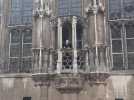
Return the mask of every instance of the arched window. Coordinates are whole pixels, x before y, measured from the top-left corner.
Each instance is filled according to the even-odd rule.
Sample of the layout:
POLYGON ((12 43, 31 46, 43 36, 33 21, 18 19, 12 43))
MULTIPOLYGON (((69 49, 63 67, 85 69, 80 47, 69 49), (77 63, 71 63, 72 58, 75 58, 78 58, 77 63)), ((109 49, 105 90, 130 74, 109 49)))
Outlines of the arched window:
POLYGON ((28 28, 27 28, 23 30, 18 28, 19 29, 11 29, 10 33, 10 37, 9 50, 10 48, 9 53, 10 54, 9 57, 10 61, 9 68, 9 72, 23 72, 27 73, 31 71, 32 65, 32 50, 31 52, 32 44, 32 30, 28 28))
POLYGON ((29 24, 31 27, 32 21, 32 14, 33 4, 33 0, 11 0, 11 6, 9 18, 9 26, 14 26, 12 30, 11 28, 9 32, 10 34, 9 52, 10 65, 9 63, 9 72, 25 72, 27 73, 31 71, 32 63, 31 65, 32 53, 31 49, 32 47, 32 29, 30 29, 29 24), (26 25, 23 27, 17 27, 15 26, 17 25, 26 25), (27 25, 29 26, 26 26, 27 25))
MULTIPOLYGON (((63 42, 62 47, 65 48, 72 48, 72 22, 68 21, 65 21, 62 26, 62 44, 63 42)), ((77 42, 77 49, 81 49, 83 46, 82 47, 83 43, 82 44, 83 40, 83 28, 82 24, 80 20, 78 20, 76 26, 76 34, 77 38, 75 39, 77 39, 76 44, 77 42)))
POLYGON ((11 29, 10 36, 10 57, 18 57, 19 59, 20 55, 20 53, 21 51, 20 52, 21 48, 20 50, 21 44, 21 37, 20 39, 21 35, 19 31, 20 30, 13 29, 12 31, 11 29))

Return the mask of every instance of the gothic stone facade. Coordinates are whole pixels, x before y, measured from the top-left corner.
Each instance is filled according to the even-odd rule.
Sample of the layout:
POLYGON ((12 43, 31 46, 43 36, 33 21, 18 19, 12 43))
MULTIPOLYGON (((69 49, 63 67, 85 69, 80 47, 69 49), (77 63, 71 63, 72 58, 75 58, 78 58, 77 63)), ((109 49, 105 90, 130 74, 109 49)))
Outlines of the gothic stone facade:
POLYGON ((115 72, 111 71, 111 55, 109 39, 109 34, 107 20, 107 16, 108 9, 107 7, 108 1, 102 0, 68 0, 68 3, 70 6, 64 4, 66 0, 33 0, 33 15, 32 25, 8 25, 8 16, 12 13, 8 10, 11 8, 11 0, 3 0, 3 12, 1 16, 1 24, 0 31, 1 39, 0 45, 1 53, 0 51, 1 61, 0 88, 0 100, 84 100, 133 100, 134 96, 134 82, 133 71, 121 71, 115 72), (21 66, 21 70, 18 71, 10 69, 10 63, 9 56, 10 50, 9 46, 10 38, 8 34, 10 30, 18 28, 24 31, 25 27, 32 28, 32 59, 32 67, 30 67, 30 71, 26 70, 22 70, 24 66, 21 66), (78 1, 80 4, 76 5, 78 1), (67 8, 69 10, 66 12, 67 8))

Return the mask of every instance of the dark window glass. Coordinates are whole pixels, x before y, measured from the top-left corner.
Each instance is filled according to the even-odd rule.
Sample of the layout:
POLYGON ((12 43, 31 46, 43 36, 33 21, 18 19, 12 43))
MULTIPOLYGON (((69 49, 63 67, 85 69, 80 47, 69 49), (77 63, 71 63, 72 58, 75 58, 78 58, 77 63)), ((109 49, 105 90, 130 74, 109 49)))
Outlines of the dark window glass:
POLYGON ((134 54, 129 53, 128 56, 128 69, 134 69, 134 54))
POLYGON ((121 25, 118 23, 112 23, 110 26, 111 30, 111 34, 112 38, 121 38, 121 25))
POLYGON ((134 52, 134 39, 127 39, 127 51, 130 52, 134 52))
POLYGON ((32 44, 24 44, 23 47, 23 56, 32 56, 32 50, 31 52, 32 46, 32 44))
POLYGON ((121 0, 109 0, 109 15, 110 19, 114 19, 121 18, 121 0))
POLYGON ((59 0, 58 3, 59 1, 58 6, 59 7, 58 9, 59 11, 58 10, 59 16, 62 16, 72 15, 76 15, 80 16, 81 14, 81 0, 59 0))
MULTIPOLYGON (((133 21, 131 19, 132 18, 134 17, 134 0, 109 0, 109 11, 110 25, 111 39, 112 44, 113 62, 113 69, 118 70, 123 70, 128 68, 129 69, 134 69, 134 65, 133 61, 134 57, 134 25, 133 21), (128 21, 125 21, 123 22, 115 19, 128 19, 128 21), (110 20, 113 19, 115 20, 110 20), (130 22, 129 20, 130 19, 130 22)), ((115 100, 124 100, 122 99, 118 99, 118 98, 115 100)))
POLYGON ((118 53, 122 52, 122 44, 121 40, 113 40, 112 43, 112 50, 114 53, 118 53))
POLYGON ((33 9, 32 5, 32 1, 34 0, 12 0, 11 3, 11 8, 10 23, 8 23, 12 25, 25 24, 31 24, 32 22, 32 7, 33 9))
POLYGON ((124 13, 125 17, 133 17, 134 15, 134 0, 124 0, 123 4, 124 2, 123 7, 124 5, 123 9, 124 7, 124 13))
POLYGON ((23 41, 25 43, 32 43, 32 30, 28 29, 24 31, 23 32, 23 36, 24 34, 23 41))
POLYGON ((32 59, 30 58, 23 58, 22 61, 22 65, 21 72, 25 72, 28 73, 32 71, 32 59))
POLYGON ((70 22, 65 22, 63 25, 63 31, 62 29, 63 33, 62 31, 63 34, 62 37, 63 35, 62 39, 63 43, 63 47, 66 48, 72 48, 72 27, 70 22))
POLYGON ((19 72, 20 63, 20 59, 18 58, 10 58, 10 65, 8 70, 10 71, 8 72, 19 72))
POLYGON ((11 43, 20 43, 20 35, 19 31, 16 30, 12 30, 11 33, 11 43))
POLYGON ((13 44, 15 45, 10 45, 10 57, 20 57, 20 44, 15 44, 17 45, 13 44))
POLYGON ((109 15, 110 19, 125 18, 127 18, 134 17, 134 0, 109 0, 109 15))
POLYGON ((117 100, 123 100, 125 99, 119 98, 114 99, 117 100))
POLYGON ((76 29, 77 35, 77 48, 82 48, 82 40, 83 28, 81 24, 82 23, 77 23, 77 31, 76 29))
POLYGON ((15 11, 17 12, 12 12, 12 15, 10 17, 10 24, 17 24, 15 25, 21 24, 21 15, 20 11, 15 11))
POLYGON ((113 70, 123 70, 124 69, 123 64, 123 55, 121 54, 113 54, 113 70))
POLYGON ((134 38, 134 24, 127 24, 126 27, 126 37, 129 38, 134 38))
POLYGON ((23 100, 32 100, 32 97, 23 97, 23 100))
MULTIPOLYGON (((68 21, 66 21, 63 25, 63 31, 62 29, 63 36, 62 34, 63 38, 62 36, 63 41, 62 39, 63 43, 63 48, 72 48, 72 26, 70 22, 68 21), (68 42, 70 43, 67 43, 68 42)), ((79 22, 78 21, 76 27, 77 27, 76 31, 77 33, 77 48, 82 48, 82 40, 83 28, 81 23, 79 22)))

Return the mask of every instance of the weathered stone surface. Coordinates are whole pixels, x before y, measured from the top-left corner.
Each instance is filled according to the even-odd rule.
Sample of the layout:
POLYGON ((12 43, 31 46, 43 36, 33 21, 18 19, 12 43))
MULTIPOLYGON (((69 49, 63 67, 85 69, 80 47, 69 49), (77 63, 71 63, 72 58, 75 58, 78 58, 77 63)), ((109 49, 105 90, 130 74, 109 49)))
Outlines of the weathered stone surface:
MULTIPOLYGON (((63 90, 62 92, 58 90, 55 86, 55 80, 53 80, 49 86, 44 85, 40 86, 41 85, 34 85, 37 83, 32 79, 32 75, 10 75, 0 75, 0 100, 21 100, 26 96, 32 97, 32 100, 68 100, 66 99, 77 100, 114 100, 118 97, 117 94, 121 94, 123 93, 120 98, 124 98, 126 100, 133 100, 134 97, 133 92, 134 94, 133 85, 134 81, 134 77, 130 75, 127 76, 123 75, 111 75, 105 82, 105 84, 100 83, 96 84, 90 84, 90 82, 86 80, 85 80, 81 90, 77 90, 79 91, 78 93, 76 89, 76 91, 72 92, 67 92, 63 90), (121 81, 125 79, 127 81, 121 81), (48 95, 45 95, 46 94, 48 95)), ((73 88, 72 89, 73 91, 73 88)))

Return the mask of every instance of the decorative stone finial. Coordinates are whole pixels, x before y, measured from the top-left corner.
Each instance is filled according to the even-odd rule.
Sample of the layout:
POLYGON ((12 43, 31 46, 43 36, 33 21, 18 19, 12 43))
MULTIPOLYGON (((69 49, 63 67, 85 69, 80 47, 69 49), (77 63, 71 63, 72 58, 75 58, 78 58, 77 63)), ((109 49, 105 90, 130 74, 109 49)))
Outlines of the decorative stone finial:
POLYGON ((38 0, 35 2, 37 6, 35 8, 34 13, 33 11, 34 16, 44 17, 47 16, 51 16, 52 10, 51 11, 50 6, 48 2, 45 2, 45 0, 38 0))

